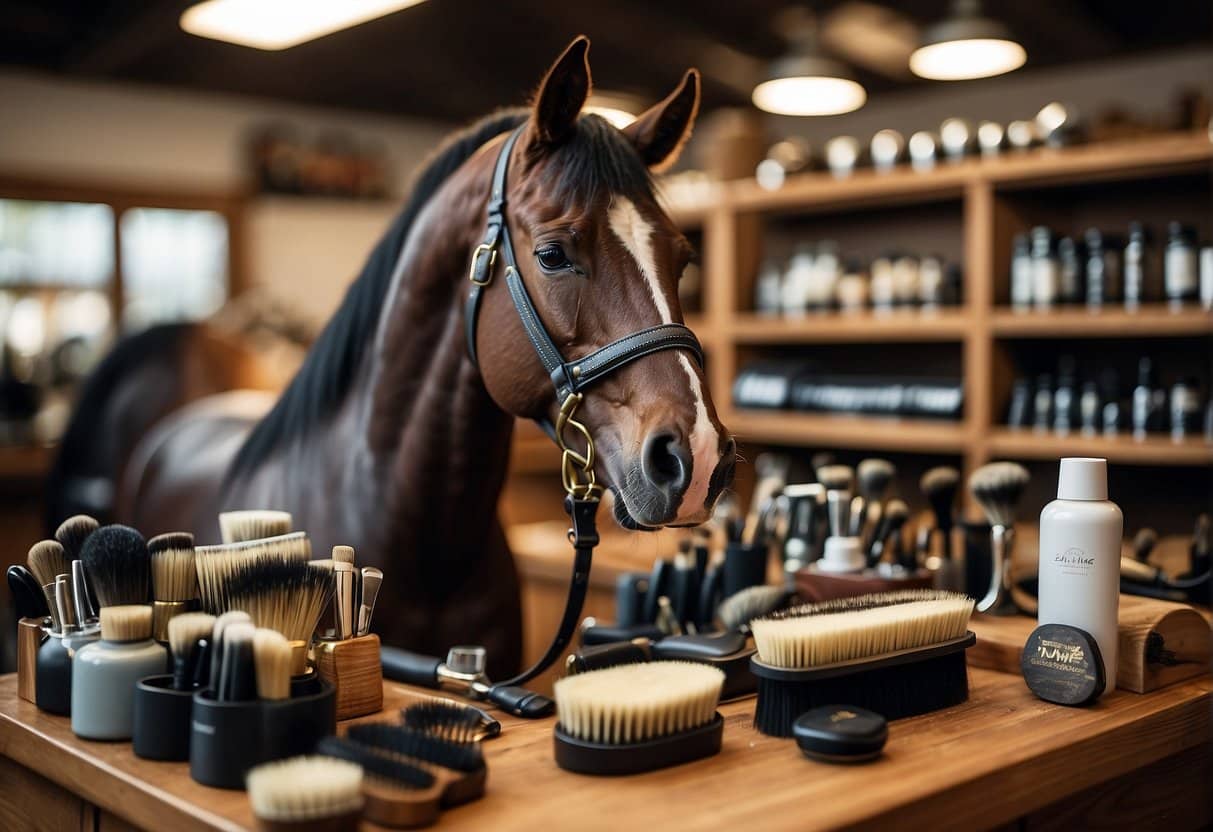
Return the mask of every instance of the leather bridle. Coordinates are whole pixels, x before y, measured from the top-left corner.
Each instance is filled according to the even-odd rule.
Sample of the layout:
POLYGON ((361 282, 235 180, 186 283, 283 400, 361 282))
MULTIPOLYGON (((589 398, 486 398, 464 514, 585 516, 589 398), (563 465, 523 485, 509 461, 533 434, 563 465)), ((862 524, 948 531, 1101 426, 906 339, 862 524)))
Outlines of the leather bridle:
POLYGON ((566 493, 565 507, 573 523, 568 536, 575 549, 573 573, 565 609, 557 634, 545 654, 532 667, 503 685, 521 685, 546 670, 570 642, 584 603, 594 547, 599 541, 594 521, 602 488, 594 480, 595 455, 594 442, 588 428, 574 417, 587 388, 635 360, 660 351, 677 349, 689 351, 702 368, 703 351, 694 333, 683 324, 671 323, 645 328, 618 339, 578 359, 566 361, 552 339, 527 292, 519 270, 506 219, 506 189, 510 155, 526 124, 515 129, 505 141, 496 160, 488 205, 486 234, 472 253, 469 271, 470 287, 465 306, 465 326, 470 359, 478 367, 476 340, 478 313, 483 296, 493 279, 498 259, 503 260, 505 282, 525 332, 554 387, 559 413, 554 426, 546 416, 538 421, 562 450, 561 474, 566 493), (571 431, 585 447, 583 451, 566 437, 571 431))

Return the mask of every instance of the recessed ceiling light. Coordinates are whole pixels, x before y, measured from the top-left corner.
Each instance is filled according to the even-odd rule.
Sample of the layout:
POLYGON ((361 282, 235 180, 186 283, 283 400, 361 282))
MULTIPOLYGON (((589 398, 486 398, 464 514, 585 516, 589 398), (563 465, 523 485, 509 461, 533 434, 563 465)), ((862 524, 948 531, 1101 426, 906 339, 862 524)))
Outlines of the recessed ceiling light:
POLYGON ((265 50, 282 50, 417 4, 423 0, 206 0, 185 10, 180 19, 181 28, 190 34, 265 50))
POLYGON ((1026 62, 1026 50, 1012 38, 1008 29, 997 21, 981 16, 978 0, 955 0, 952 16, 929 28, 924 34, 923 45, 910 56, 910 69, 917 76, 933 80, 965 80, 996 76, 1017 69, 1026 62))

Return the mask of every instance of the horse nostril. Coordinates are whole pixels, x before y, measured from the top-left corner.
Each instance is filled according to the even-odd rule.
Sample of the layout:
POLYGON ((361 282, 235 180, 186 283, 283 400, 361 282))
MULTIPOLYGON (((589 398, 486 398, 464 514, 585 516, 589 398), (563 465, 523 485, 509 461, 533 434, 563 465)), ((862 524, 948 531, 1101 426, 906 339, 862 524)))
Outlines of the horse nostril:
POLYGON ((645 442, 643 451, 642 466, 644 474, 651 484, 663 490, 670 496, 674 496, 682 492, 690 481, 691 461, 689 452, 675 435, 663 432, 651 435, 645 442))

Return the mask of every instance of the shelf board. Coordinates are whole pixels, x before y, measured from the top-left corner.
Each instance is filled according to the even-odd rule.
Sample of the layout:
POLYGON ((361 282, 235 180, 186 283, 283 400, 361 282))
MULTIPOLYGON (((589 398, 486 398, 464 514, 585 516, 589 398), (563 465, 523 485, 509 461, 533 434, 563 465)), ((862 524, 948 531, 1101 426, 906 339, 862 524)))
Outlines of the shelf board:
POLYGON ((737 343, 762 345, 767 344, 849 343, 874 341, 891 342, 936 342, 961 341, 971 326, 971 318, 966 312, 956 309, 942 309, 937 311, 899 310, 884 312, 865 311, 853 313, 812 314, 801 317, 773 317, 749 313, 734 315, 729 326, 729 333, 737 343))
POLYGON ((1038 433, 1028 429, 1020 430, 998 428, 992 430, 987 440, 989 456, 1055 460, 1065 456, 1088 456, 1105 458, 1114 463, 1169 466, 1207 466, 1213 464, 1213 446, 1198 437, 1177 442, 1164 435, 1154 435, 1139 441, 1126 433, 1115 437, 1071 435, 1063 436, 1047 433, 1038 433))
POLYGON ((963 424, 953 422, 866 416, 733 409, 722 421, 739 440, 815 446, 921 452, 961 453, 966 445, 963 424))
POLYGON ((1131 311, 1119 306, 1092 310, 1085 307, 1063 307, 1045 311, 998 309, 992 314, 992 330, 996 336, 1023 338, 1167 337, 1177 337, 1213 335, 1213 313, 1191 306, 1176 311, 1165 304, 1150 304, 1131 311))

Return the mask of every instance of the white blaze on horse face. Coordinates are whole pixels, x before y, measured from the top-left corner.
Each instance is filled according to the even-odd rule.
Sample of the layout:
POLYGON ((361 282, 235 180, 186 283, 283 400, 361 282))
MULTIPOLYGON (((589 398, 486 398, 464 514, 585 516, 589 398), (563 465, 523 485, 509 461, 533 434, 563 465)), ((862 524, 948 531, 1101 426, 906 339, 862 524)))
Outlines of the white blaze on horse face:
MULTIPOLYGON (((685 351, 678 350, 678 360, 687 375, 695 409, 695 419, 690 437, 690 448, 693 457, 692 480, 683 497, 675 522, 686 522, 703 515, 707 498, 711 475, 718 459, 718 441, 707 412, 700 375, 692 365, 685 351)), ((653 226, 644 218, 631 200, 621 196, 614 196, 608 216, 611 229, 635 260, 648 286, 661 322, 667 324, 673 322, 669 303, 658 281, 652 242, 653 226)))

